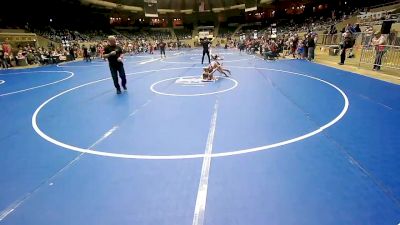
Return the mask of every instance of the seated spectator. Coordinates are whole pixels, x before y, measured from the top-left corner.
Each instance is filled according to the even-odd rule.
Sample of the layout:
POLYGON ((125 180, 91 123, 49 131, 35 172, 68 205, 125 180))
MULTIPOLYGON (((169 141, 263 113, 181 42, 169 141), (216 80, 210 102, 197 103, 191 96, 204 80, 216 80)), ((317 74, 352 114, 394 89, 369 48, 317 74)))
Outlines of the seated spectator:
POLYGON ((264 52, 264 59, 267 60, 272 60, 276 59, 279 55, 277 45, 275 42, 276 41, 271 40, 269 44, 267 44, 267 47, 264 52))
POLYGON ((5 53, 2 46, 0 46, 0 68, 8 69, 8 67, 9 67, 7 62, 5 58, 5 53))
POLYGON ((29 65, 32 65, 36 63, 36 59, 32 51, 33 50, 29 50, 26 59, 27 57, 27 61, 29 65))

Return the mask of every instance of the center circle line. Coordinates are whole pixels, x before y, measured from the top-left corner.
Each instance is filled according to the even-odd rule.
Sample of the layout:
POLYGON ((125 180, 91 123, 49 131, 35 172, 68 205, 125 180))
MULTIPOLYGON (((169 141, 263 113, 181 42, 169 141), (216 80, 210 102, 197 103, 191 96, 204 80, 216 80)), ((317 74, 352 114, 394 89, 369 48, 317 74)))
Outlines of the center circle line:
MULTIPOLYGON (((187 159, 202 158, 206 156, 205 154, 168 155, 150 155, 128 154, 99 151, 82 148, 64 143, 54 139, 43 132, 39 127, 37 121, 38 114, 48 103, 64 94, 85 86, 111 79, 111 77, 99 80, 93 81, 64 91, 50 98, 41 104, 35 111, 32 116, 32 121, 31 119, 32 126, 36 133, 46 140, 63 148, 78 152, 102 156, 118 158, 133 159, 160 160, 168 160, 187 159)), ((343 98, 344 102, 344 105, 341 111, 334 119, 312 131, 294 138, 267 145, 244 149, 217 153, 213 153, 206 157, 223 157, 244 154, 262 151, 294 143, 311 137, 320 133, 335 124, 342 119, 348 110, 350 104, 347 95, 340 88, 329 82, 309 75, 283 70, 258 67, 251 67, 231 66, 235 68, 242 68, 246 69, 248 68, 281 72, 306 77, 323 83, 337 90, 343 98)), ((190 68, 197 68, 195 67, 181 67, 177 68, 172 68, 153 70, 137 72, 128 74, 129 75, 159 71, 190 68)))

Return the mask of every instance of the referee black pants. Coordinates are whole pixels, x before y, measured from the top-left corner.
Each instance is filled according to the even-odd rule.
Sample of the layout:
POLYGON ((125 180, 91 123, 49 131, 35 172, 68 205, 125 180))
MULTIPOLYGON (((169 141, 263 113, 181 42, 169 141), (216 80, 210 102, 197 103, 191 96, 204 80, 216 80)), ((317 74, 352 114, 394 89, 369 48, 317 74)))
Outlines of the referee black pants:
POLYGON ((118 74, 121 79, 122 83, 122 87, 126 87, 126 82, 127 84, 124 68, 122 63, 119 63, 115 65, 110 65, 110 70, 111 74, 114 84, 114 85, 117 90, 121 90, 118 79, 118 74))
POLYGON ((209 51, 207 50, 203 50, 202 61, 202 65, 204 61, 204 57, 206 53, 207 54, 209 63, 210 63, 210 58, 209 51))

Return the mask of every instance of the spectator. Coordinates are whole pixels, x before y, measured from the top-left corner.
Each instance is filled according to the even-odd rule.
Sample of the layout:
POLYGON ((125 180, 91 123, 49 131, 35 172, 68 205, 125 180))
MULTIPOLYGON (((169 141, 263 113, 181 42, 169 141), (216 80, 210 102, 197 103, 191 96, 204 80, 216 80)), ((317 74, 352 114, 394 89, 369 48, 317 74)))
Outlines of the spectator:
POLYGON ((276 41, 271 40, 269 44, 266 44, 267 47, 264 52, 265 52, 264 55, 264 59, 272 59, 272 60, 278 57, 279 53, 278 52, 278 47, 276 43, 274 42, 276 41))
POLYGON ((375 35, 375 36, 372 40, 372 44, 375 48, 376 52, 376 55, 373 70, 375 70, 379 71, 381 67, 382 59, 383 56, 385 52, 386 38, 384 34, 383 36, 380 32, 376 32, 375 35))
POLYGON ((339 65, 344 65, 345 60, 346 56, 346 50, 352 48, 354 44, 354 39, 353 41, 352 34, 348 31, 346 31, 343 35, 343 41, 340 46, 341 48, 341 52, 340 56, 341 62, 340 60, 339 65))
POLYGON ((329 32, 328 28, 326 28, 323 33, 323 37, 322 42, 323 45, 327 44, 327 39, 329 32))
POLYGON ((9 41, 7 37, 2 45, 3 50, 6 55, 10 55, 12 51, 11 44, 10 46, 9 41))
POLYGON ((304 53, 305 49, 305 45, 303 40, 300 40, 298 44, 296 52, 297 52, 297 59, 304 59, 305 55, 304 53))
POLYGON ((304 42, 304 54, 303 58, 305 59, 308 59, 308 53, 309 55, 308 48, 308 39, 310 35, 311 34, 308 34, 304 35, 303 44, 304 42))
POLYGON ((341 33, 343 34, 347 32, 349 32, 351 34, 355 33, 355 30, 351 24, 347 24, 342 30, 341 33))
POLYGON ((307 42, 308 50, 308 60, 310 61, 314 60, 315 46, 316 48, 315 39, 315 34, 311 34, 309 35, 308 36, 307 42))
POLYGON ((88 48, 84 45, 82 45, 83 55, 83 56, 86 61, 87 62, 91 61, 91 60, 88 48))
POLYGON ((26 56, 27 61, 29 65, 37 64, 36 63, 36 59, 32 51, 33 50, 29 50, 26 56))
POLYGON ((8 69, 8 64, 5 58, 5 53, 2 46, 0 46, 0 64, 1 68, 8 69))
POLYGON ((70 46, 72 47, 69 47, 69 54, 71 58, 71 60, 75 60, 75 54, 74 47, 70 46))
POLYGON ((91 45, 90 48, 90 57, 94 59, 96 56, 96 47, 93 45, 91 45))
POLYGON ((331 27, 329 33, 331 38, 330 39, 329 44, 335 44, 337 39, 337 34, 338 32, 335 25, 331 25, 331 27))
POLYGON ((366 30, 364 32, 363 44, 367 46, 368 45, 370 45, 372 38, 372 37, 374 33, 373 28, 372 26, 368 26, 366 30))
POLYGON ((360 25, 357 23, 356 25, 355 23, 354 31, 357 33, 361 33, 360 25))

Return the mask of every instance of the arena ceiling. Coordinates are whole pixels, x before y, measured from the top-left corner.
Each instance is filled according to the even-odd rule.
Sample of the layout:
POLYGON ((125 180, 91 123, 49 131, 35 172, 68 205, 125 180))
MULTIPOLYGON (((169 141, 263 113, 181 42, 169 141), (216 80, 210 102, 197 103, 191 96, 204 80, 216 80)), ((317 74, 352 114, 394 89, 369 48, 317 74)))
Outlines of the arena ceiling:
MULTIPOLYGON (((159 10, 159 13, 185 13, 189 14, 198 9, 200 0, 157 0, 157 6, 159 10)), ((126 10, 134 12, 139 12, 143 11, 144 0, 81 0, 82 3, 95 5, 107 8, 113 9, 118 8, 122 10, 126 10)), ((220 12, 225 10, 236 9, 245 9, 245 0, 205 0, 205 8, 211 11, 220 12)), ((276 0, 258 0, 259 4, 263 5, 270 4, 276 0)))
MULTIPOLYGON (((198 3, 196 3, 196 0, 159 0, 157 4, 159 8, 170 9, 191 9, 195 8, 198 3)), ((209 5, 212 8, 230 7, 229 6, 244 4, 244 0, 214 0, 210 1, 205 1, 205 3, 209 5)), ((143 0, 107 0, 107 1, 121 4, 126 5, 142 6, 143 4, 143 0)))

